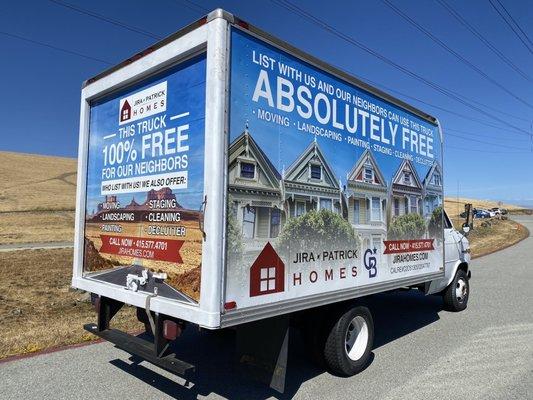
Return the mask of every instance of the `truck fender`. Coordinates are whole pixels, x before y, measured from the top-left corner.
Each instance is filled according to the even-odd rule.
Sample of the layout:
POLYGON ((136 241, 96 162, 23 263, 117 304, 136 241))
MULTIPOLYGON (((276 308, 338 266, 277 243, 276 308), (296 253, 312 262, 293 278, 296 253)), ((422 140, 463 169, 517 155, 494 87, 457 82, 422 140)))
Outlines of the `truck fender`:
POLYGON ((468 263, 462 260, 457 260, 449 272, 447 270, 444 277, 440 279, 435 280, 431 282, 430 287, 427 294, 435 294, 439 293, 447 288, 448 286, 453 280, 458 270, 460 269, 464 270, 467 274, 469 280, 471 276, 471 271, 470 271, 468 263))

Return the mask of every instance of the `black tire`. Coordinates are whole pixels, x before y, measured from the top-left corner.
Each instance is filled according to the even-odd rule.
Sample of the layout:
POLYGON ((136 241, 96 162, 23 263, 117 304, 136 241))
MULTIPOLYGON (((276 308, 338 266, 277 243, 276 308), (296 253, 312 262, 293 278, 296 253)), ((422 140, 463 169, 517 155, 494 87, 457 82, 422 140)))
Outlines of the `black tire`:
POLYGON ((372 349, 374 336, 374 328, 372 316, 368 308, 363 306, 358 306, 349 309, 341 314, 332 327, 326 339, 324 350, 324 359, 327 367, 333 373, 342 376, 352 376, 363 370, 367 365, 369 361, 372 349), (359 339, 359 343, 356 341, 350 349, 348 344, 350 336, 348 333, 349 328, 352 333, 357 332, 357 336, 351 336, 359 339), (357 358, 349 357, 348 352, 352 349, 356 352, 351 354, 357 358))
POLYGON ((459 269, 456 274, 453 280, 450 284, 445 290, 443 294, 443 299, 445 308, 449 311, 456 312, 462 311, 467 308, 467 305, 470 291, 469 284, 469 280, 467 274, 463 269, 459 269), (461 292, 460 296, 458 292, 461 292))

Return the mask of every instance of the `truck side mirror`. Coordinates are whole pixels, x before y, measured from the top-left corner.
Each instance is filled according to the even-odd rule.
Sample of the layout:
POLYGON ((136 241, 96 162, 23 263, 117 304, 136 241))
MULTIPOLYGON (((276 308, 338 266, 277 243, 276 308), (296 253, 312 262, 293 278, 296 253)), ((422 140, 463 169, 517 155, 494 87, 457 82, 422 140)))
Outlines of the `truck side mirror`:
POLYGON ((467 236, 470 230, 470 226, 469 224, 465 222, 462 226, 462 230, 466 237, 466 234, 467 236))

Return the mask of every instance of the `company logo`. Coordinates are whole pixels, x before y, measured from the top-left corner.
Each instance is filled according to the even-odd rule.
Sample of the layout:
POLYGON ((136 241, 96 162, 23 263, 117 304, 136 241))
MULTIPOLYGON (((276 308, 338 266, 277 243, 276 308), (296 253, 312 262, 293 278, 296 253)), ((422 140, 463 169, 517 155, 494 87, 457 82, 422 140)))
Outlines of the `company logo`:
POLYGON ((133 94, 121 99, 119 103, 119 125, 120 125, 154 115, 166 111, 167 97, 167 82, 165 81, 133 94))
POLYGON ((375 248, 373 249, 368 249, 365 251, 363 259, 364 265, 369 274, 369 278, 373 278, 377 276, 377 259, 376 255, 377 253, 377 249, 375 248))
POLYGON ((269 242, 267 243, 259 255, 250 268, 250 297, 282 292, 284 291, 285 279, 285 266, 283 262, 269 242))

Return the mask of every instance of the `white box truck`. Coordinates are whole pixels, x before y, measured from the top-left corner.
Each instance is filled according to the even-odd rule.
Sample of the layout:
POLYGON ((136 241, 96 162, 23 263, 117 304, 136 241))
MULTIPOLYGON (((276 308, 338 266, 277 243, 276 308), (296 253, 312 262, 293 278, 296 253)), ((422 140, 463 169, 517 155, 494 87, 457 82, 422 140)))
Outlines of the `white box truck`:
POLYGON ((82 90, 73 286, 92 293, 99 321, 84 327, 131 353, 179 374, 194 369, 168 352, 168 345, 188 323, 212 330, 233 327, 254 337, 253 345, 243 345, 248 355, 265 346, 262 336, 278 337, 282 353, 286 351, 288 326, 298 326, 332 372, 347 376, 364 368, 372 349, 373 325, 370 310, 359 302, 363 297, 400 288, 416 288, 427 294, 441 294, 448 309, 464 310, 469 294, 469 246, 464 234, 455 231, 443 210, 442 133, 437 119, 305 53, 222 10, 217 10, 133 57, 85 82, 82 90), (154 335, 153 343, 110 328, 110 321, 124 303, 136 307, 138 317, 154 335))

